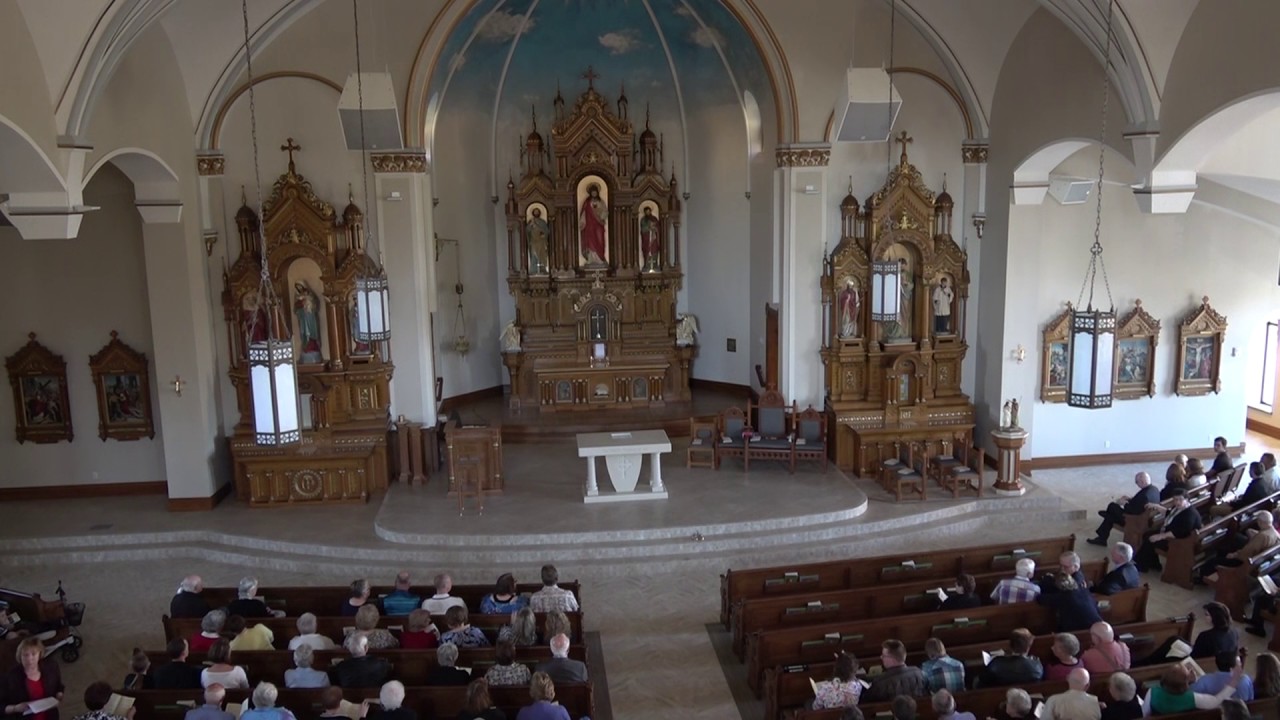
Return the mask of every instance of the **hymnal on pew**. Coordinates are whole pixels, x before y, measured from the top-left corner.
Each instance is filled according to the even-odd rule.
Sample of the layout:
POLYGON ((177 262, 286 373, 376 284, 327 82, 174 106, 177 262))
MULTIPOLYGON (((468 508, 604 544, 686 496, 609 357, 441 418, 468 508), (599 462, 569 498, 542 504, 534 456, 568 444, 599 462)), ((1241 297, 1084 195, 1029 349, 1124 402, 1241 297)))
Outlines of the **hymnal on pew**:
POLYGON ((1192 651, 1192 647, 1185 642, 1179 639, 1174 642, 1166 656, 1172 659, 1180 659, 1189 657, 1192 651))
POLYGON ((135 702, 135 698, 128 696, 124 696, 113 692, 107 703, 102 709, 107 714, 118 717, 125 717, 128 712, 133 706, 135 702))
POLYGON ((1275 596, 1280 589, 1272 578, 1269 575, 1261 574, 1258 577, 1258 581, 1263 591, 1271 596, 1275 596))

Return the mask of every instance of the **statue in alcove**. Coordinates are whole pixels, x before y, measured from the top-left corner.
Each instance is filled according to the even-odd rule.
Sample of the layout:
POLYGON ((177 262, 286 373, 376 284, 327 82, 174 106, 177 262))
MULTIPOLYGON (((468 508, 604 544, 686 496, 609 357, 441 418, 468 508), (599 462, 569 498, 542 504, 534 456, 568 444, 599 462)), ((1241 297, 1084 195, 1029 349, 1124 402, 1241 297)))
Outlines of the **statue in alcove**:
POLYGON ((244 350, 247 357, 248 345, 268 341, 268 317, 262 306, 258 292, 254 291, 248 291, 242 296, 240 314, 241 334, 245 342, 244 350))
POLYGON ((317 295, 301 280, 295 283, 294 313, 297 319, 297 330, 301 347, 299 362, 303 364, 323 363, 321 348, 318 315, 319 301, 317 295))
POLYGON ((587 186, 587 198, 583 201, 579 216, 579 227, 582 252, 586 265, 605 265, 608 221, 608 205, 601 196, 600 185, 594 182, 587 186))
POLYGON ((847 277, 843 288, 838 296, 840 328, 839 337, 844 338, 858 337, 858 328, 860 304, 860 291, 856 280, 852 277, 847 277))
POLYGON ((548 270, 550 227, 542 215, 542 210, 538 207, 531 207, 530 216, 526 226, 530 256, 529 261, 529 271, 534 274, 545 274, 548 270))
POLYGON ((661 246, 658 218, 655 216, 651 205, 645 205, 639 223, 641 247, 644 258, 644 271, 649 272, 658 271, 661 246))
POLYGON ((934 332, 938 335, 944 335, 953 333, 952 324, 952 308, 954 297, 954 291, 950 284, 950 278, 944 274, 939 277, 937 285, 932 292, 932 301, 934 317, 934 332))

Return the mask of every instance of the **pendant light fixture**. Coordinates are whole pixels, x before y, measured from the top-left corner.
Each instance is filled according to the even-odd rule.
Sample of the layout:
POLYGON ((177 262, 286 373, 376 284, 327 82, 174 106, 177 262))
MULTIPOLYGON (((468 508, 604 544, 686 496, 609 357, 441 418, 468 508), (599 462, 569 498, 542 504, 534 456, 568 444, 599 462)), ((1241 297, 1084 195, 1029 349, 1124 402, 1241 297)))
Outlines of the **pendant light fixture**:
POLYGON ((1109 0, 1106 23, 1106 48, 1103 60, 1103 91, 1094 238, 1090 251, 1090 260, 1078 303, 1071 320, 1072 354, 1067 401, 1070 406, 1091 409, 1109 408, 1112 403, 1112 391, 1116 318, 1103 257, 1103 248, 1100 241, 1102 218, 1103 186, 1109 88, 1109 68, 1114 0, 1109 0), (1109 308, 1105 311, 1094 307, 1095 279, 1101 270, 1109 308), (1088 291, 1087 304, 1084 297, 1086 287, 1088 291))
MULTIPOLYGON (((901 308, 901 266, 895 259, 872 261, 871 292, 871 319, 877 322, 897 321, 901 308)), ((886 75, 889 79, 888 86, 889 125, 886 143, 886 179, 892 173, 892 127, 894 115, 894 94, 891 70, 893 66, 896 16, 896 0, 891 0, 891 10, 888 63, 886 67, 886 75)))
MULTIPOLYGON (((384 270, 375 264, 376 270, 363 263, 355 282, 356 326, 353 330, 356 340, 363 343, 388 340, 390 336, 388 294, 388 281, 384 270)), ((356 59, 356 70, 360 135, 363 191, 366 219, 372 211, 369 200, 368 175, 369 159, 365 131, 365 120, 360 42, 358 0, 352 0, 356 59)), ((374 237, 370 230, 370 224, 367 218, 364 224, 365 244, 357 248, 357 252, 368 252, 370 259, 374 258, 374 237)))
MULTIPOLYGON (((269 273, 267 248, 262 223, 262 185, 260 176, 259 145, 257 134, 255 94, 251 52, 247 0, 242 0, 242 13, 248 84, 253 164, 257 202, 257 220, 255 226, 259 248, 260 275, 259 300, 266 309, 266 313, 255 313, 253 323, 266 322, 264 340, 249 343, 247 357, 253 406, 255 443, 263 446, 285 446, 301 441, 299 394, 294 353, 291 339, 280 337, 278 318, 279 305, 269 273)), ((251 338, 256 335, 252 326, 247 336, 251 338)))

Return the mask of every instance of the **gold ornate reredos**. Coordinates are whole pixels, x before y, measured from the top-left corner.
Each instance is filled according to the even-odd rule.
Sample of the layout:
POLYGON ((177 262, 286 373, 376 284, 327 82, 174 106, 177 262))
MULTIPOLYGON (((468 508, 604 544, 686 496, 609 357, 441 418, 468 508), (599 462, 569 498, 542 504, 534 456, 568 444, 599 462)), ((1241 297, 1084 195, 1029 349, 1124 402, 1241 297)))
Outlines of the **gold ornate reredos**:
POLYGON ((601 123, 619 137, 633 133, 632 122, 617 117, 611 110, 604 97, 593 88, 589 88, 578 97, 573 112, 552 125, 552 136, 557 142, 557 146, 567 143, 564 147, 572 151, 593 137, 593 133, 582 131, 590 130, 593 123, 601 123))
POLYGON ((905 153, 898 166, 891 170, 884 186, 873 194, 870 202, 873 207, 877 207, 882 204, 887 194, 900 187, 905 189, 909 188, 919 195, 927 203, 932 206, 936 195, 925 185, 918 169, 905 159, 905 153))
POLYGON ((333 206, 319 198, 314 191, 310 183, 299 173, 289 170, 279 176, 274 185, 271 194, 262 207, 262 217, 270 217, 277 205, 288 198, 297 198, 309 205, 314 212, 324 219, 332 221, 336 214, 333 206))
POLYGON ((1183 327, 1193 333, 1209 333, 1225 331, 1227 324, 1226 318, 1215 310, 1209 305, 1209 297, 1203 296, 1201 305, 1187 315, 1182 324, 1183 327))

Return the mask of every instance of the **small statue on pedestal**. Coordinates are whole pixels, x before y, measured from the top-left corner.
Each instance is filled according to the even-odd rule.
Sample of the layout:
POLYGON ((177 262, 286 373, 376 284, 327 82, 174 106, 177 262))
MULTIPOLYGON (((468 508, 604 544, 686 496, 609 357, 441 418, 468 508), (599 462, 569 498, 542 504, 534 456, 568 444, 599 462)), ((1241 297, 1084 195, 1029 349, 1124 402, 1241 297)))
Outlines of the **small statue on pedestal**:
POLYGON ((521 332, 519 327, 514 320, 508 323, 501 335, 502 352, 521 352, 521 332))

